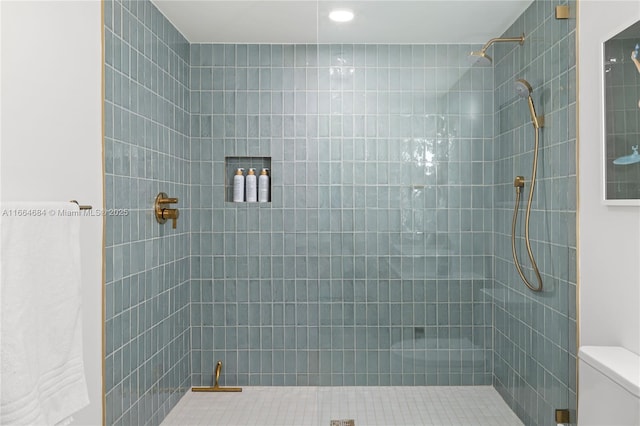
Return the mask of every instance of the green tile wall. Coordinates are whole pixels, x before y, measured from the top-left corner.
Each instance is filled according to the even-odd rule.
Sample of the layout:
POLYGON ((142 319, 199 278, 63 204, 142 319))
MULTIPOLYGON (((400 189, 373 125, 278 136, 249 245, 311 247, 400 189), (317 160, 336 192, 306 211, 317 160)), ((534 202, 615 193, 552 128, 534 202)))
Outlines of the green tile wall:
MULTIPOLYGON (((510 44, 496 45, 493 55, 495 68, 495 208, 494 212, 495 248, 495 326, 494 385, 526 425, 555 425, 554 408, 576 408, 576 94, 575 19, 555 20, 554 9, 558 2, 535 0, 527 10, 503 35, 526 34, 526 41, 522 47, 510 44), (522 77, 533 85, 533 98, 539 115, 545 115, 545 127, 541 131, 538 178, 531 217, 531 243, 544 282, 544 290, 541 294, 529 291, 518 277, 512 258, 510 241, 514 196, 513 178, 518 174, 527 178, 517 231, 519 257, 530 280, 536 282, 525 251, 523 221, 533 157, 534 135, 526 100, 516 97, 513 82, 522 77)), ((570 10, 575 10, 576 2, 569 2, 570 10)))
POLYGON ((105 187, 107 213, 120 211, 126 215, 107 214, 106 219, 106 377, 106 425, 157 425, 190 385, 189 252, 189 197, 189 55, 187 42, 150 2, 106 0, 104 4, 105 36, 105 187), (154 198, 160 190, 180 199, 178 206, 182 211, 176 231, 168 224, 160 226, 151 214, 154 198))
POLYGON ((275 45, 191 44, 191 199, 192 203, 191 272, 192 384, 211 385, 215 361, 223 360, 225 385, 353 385, 490 384, 492 369, 492 309, 486 293, 492 287, 493 225, 493 69, 469 69, 465 54, 478 46, 448 45, 275 45), (225 203, 225 157, 271 157, 272 201, 269 205, 225 203))
POLYGON ((498 44, 491 49, 495 67, 468 67, 465 56, 478 45, 279 45, 189 44, 150 2, 105 1, 105 177, 107 208, 128 210, 128 216, 107 216, 106 247, 107 424, 158 424, 190 385, 210 385, 216 360, 224 360, 223 385, 494 385, 526 424, 552 424, 553 408, 575 407, 575 270, 575 22, 554 20, 552 1, 536 0, 504 35, 527 34, 525 46, 498 44), (545 283, 544 294, 526 291, 512 264, 509 238, 515 173, 529 176, 533 136, 525 102, 514 95, 514 79, 525 78, 534 85, 534 101, 547 122, 542 134, 539 180, 532 219, 532 240, 545 283), (239 204, 225 201, 225 157, 267 158, 271 159, 271 203, 239 204), (151 203, 159 190, 180 198, 178 230, 157 224, 150 214, 151 203))

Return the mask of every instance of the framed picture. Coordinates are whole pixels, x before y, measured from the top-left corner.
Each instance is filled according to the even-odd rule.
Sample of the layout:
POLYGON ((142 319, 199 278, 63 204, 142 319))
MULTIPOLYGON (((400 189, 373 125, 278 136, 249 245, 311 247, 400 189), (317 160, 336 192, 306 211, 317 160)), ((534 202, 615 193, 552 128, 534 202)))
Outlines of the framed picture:
POLYGON ((603 50, 604 54, 604 162, 604 202, 611 205, 640 205, 640 36, 640 20, 604 42, 603 50))

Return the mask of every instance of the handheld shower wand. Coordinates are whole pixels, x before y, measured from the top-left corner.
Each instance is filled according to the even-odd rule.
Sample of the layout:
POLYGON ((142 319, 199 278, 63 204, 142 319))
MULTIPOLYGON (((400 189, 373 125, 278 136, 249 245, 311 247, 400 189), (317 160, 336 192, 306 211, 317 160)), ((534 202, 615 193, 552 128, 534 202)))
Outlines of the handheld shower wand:
POLYGON ((529 108, 533 126, 537 129, 539 129, 544 126, 544 117, 540 116, 537 116, 535 108, 531 94, 533 90, 531 85, 527 81, 523 79, 517 79, 514 85, 516 92, 519 96, 523 98, 527 98, 529 108))
POLYGON ((518 79, 515 83, 515 89, 518 95, 523 98, 527 98, 530 113, 535 132, 534 156, 532 170, 532 174, 527 206, 525 217, 525 240, 527 253, 538 282, 537 286, 532 285, 524 274, 517 255, 515 240, 517 218, 520 201, 521 191, 525 184, 525 178, 522 176, 517 176, 514 181, 514 185, 516 189, 516 198, 513 216, 511 241, 512 245, 512 253, 516 268, 522 280, 527 287, 533 291, 537 292, 542 291, 543 285, 541 276, 531 248, 530 239, 530 226, 529 228, 531 209, 536 181, 539 144, 539 134, 540 128, 544 126, 544 117, 537 116, 531 94, 533 89, 529 83, 523 79, 518 79))

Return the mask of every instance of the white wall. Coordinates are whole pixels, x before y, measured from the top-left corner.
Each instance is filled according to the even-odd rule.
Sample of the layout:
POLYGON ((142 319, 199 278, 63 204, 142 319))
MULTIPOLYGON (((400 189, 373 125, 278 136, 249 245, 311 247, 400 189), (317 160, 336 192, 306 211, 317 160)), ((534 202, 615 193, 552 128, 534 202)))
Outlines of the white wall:
POLYGON ((579 144, 579 177, 580 187, 579 226, 580 322, 580 345, 610 345, 621 346, 640 355, 640 207, 618 207, 608 206, 602 203, 603 141, 602 56, 602 43, 606 40, 640 19, 640 2, 636 0, 622 1, 604 1, 582 0, 579 7, 579 144))
MULTIPOLYGON (((102 180, 101 63, 101 3, 97 1, 70 2, 54 1, 1 1, 1 93, 0 201, 53 201, 77 199, 81 203, 102 209, 103 197, 102 180)), ((85 363, 91 405, 75 415, 75 424, 98 425, 102 423, 102 327, 101 323, 102 283, 102 217, 82 218, 82 263, 85 363)))

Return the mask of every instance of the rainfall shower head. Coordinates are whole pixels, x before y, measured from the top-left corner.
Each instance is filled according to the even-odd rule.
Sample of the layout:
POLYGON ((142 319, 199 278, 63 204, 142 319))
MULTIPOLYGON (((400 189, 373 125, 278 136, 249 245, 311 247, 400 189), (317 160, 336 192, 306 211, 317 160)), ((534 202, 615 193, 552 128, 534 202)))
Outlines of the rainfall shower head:
POLYGON ((526 80, 522 79, 517 79, 514 84, 515 91, 519 97, 527 99, 531 117, 533 126, 537 129, 543 127, 544 123, 544 118, 540 116, 537 116, 531 94, 533 90, 532 86, 526 80))
POLYGON ((472 51, 468 56, 468 61, 470 65, 475 65, 488 66, 492 64, 492 58, 483 51, 472 51))
POLYGON ((499 42, 517 42, 521 45, 524 43, 525 37, 523 33, 520 37, 504 38, 494 38, 490 40, 484 45, 480 51, 473 51, 469 53, 468 60, 471 65, 475 65, 488 66, 492 64, 492 58, 486 54, 486 50, 494 43, 499 42))

